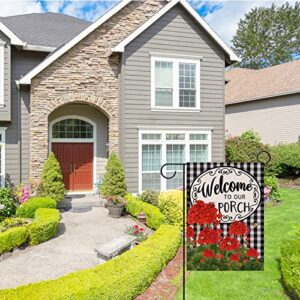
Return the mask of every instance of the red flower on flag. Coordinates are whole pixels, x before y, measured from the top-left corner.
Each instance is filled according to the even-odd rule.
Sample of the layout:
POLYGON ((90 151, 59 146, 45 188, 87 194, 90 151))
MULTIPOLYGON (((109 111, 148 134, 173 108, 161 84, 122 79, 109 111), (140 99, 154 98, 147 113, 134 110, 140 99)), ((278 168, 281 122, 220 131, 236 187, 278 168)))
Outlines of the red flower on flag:
POLYGON ((216 244, 222 239, 221 234, 222 234, 222 230, 220 229, 213 229, 206 227, 199 233, 197 243, 201 245, 206 244, 204 245, 212 244, 216 244))
POLYGON ((196 234, 196 233, 193 229, 193 227, 189 226, 188 225, 186 232, 186 234, 187 238, 191 238, 194 239, 196 234))
POLYGON ((232 261, 240 261, 240 258, 241 254, 239 253, 234 253, 230 255, 229 260, 232 261))
POLYGON ((208 258, 214 258, 215 256, 215 255, 214 251, 210 250, 211 249, 207 249, 203 251, 203 257, 208 258))
POLYGON ((219 244, 219 246, 220 250, 225 251, 231 251, 236 250, 240 248, 240 244, 237 239, 229 237, 225 237, 219 244))
POLYGON ((257 258, 259 255, 258 251, 256 249, 252 248, 251 248, 247 250, 246 255, 248 257, 253 258, 257 258))
POLYGON ((244 222, 236 221, 230 225, 228 233, 230 234, 228 235, 242 236, 247 235, 249 232, 249 230, 247 226, 244 222))

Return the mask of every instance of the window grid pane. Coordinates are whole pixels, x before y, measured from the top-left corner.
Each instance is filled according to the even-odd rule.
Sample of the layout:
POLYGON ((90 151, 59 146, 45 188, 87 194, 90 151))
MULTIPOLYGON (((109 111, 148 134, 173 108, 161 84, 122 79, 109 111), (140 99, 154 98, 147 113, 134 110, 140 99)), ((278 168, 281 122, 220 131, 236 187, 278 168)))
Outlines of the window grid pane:
POLYGON ((161 182, 161 177, 160 173, 143 173, 142 176, 142 189, 143 191, 148 190, 155 190, 159 191, 161 189, 160 180, 161 182))
POLYGON ((68 138, 66 139, 81 138, 85 139, 88 138, 93 138, 93 126, 87 122, 79 119, 65 119, 54 124, 52 128, 52 138, 63 138, 61 139, 68 138))
POLYGON ((161 138, 161 134, 142 134, 142 139, 145 140, 160 140, 161 138))
MULTIPOLYGON (((167 188, 168 190, 173 189, 177 189, 182 187, 183 182, 183 175, 182 171, 178 171, 177 170, 176 175, 174 178, 167 180, 167 188)), ((167 176, 172 176, 173 172, 167 172, 167 176)))
POLYGON ((171 107, 173 104, 173 62, 157 61, 155 63, 155 105, 160 106, 164 106, 171 107))
POLYGON ((161 163, 161 145, 143 145, 142 148, 142 171, 160 171, 161 163))
POLYGON ((172 107, 173 103, 173 89, 161 88, 156 88, 155 93, 155 102, 156 106, 161 106, 172 107))
POLYGON ((200 145, 190 145, 190 162, 207 162, 208 160, 208 145, 198 144, 200 145))
POLYGON ((169 140, 184 140, 185 138, 185 134, 166 134, 166 139, 169 140))
POLYGON ((196 64, 192 63, 180 63, 179 66, 179 106, 182 107, 196 107, 196 64))
POLYGON ((208 140, 208 134, 190 134, 190 140, 199 140, 204 141, 208 140))
MULTIPOLYGON (((185 161, 185 145, 167 145, 166 152, 166 159, 167 163, 184 163, 185 161)), ((176 170, 181 169, 181 166, 167 166, 167 170, 176 170)))

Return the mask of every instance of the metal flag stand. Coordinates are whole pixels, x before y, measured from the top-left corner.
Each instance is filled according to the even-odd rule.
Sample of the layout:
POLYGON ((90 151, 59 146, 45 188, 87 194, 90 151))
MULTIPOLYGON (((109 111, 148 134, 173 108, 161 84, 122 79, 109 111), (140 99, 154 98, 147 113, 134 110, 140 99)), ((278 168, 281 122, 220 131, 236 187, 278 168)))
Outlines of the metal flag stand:
POLYGON ((182 233, 183 247, 183 287, 182 285, 183 291, 183 300, 185 300, 185 290, 186 270, 186 249, 185 245, 186 241, 185 240, 186 212, 186 163, 167 163, 161 166, 160 172, 161 176, 166 179, 169 180, 175 177, 177 173, 176 169, 171 176, 167 176, 163 171, 165 167, 170 166, 181 166, 182 168, 183 177, 182 182, 183 203, 182 211, 184 212, 183 215, 182 233))

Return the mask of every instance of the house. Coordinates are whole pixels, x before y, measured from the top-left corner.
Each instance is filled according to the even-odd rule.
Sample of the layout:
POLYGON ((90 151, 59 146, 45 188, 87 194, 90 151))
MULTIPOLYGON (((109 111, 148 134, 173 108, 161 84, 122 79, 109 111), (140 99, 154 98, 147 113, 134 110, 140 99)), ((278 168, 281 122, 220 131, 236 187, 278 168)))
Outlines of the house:
POLYGON ((225 73, 226 84, 225 91, 226 119, 225 124, 226 132, 231 135, 238 135, 249 129, 256 131, 261 137, 263 142, 268 144, 289 143, 300 141, 300 61, 294 61, 259 70, 235 68, 225 73))
POLYGON ((124 165, 129 192, 136 192, 148 189, 163 190, 181 185, 180 172, 173 181, 167 181, 160 176, 160 166, 167 162, 202 161, 224 161, 224 67, 239 60, 232 51, 202 19, 185 0, 157 1, 153 0, 141 1, 123 0, 92 24, 66 16, 54 14, 30 15, 1 18, 0 68, 2 72, 1 115, 1 173, 8 185, 39 178, 43 164, 49 152, 53 151, 60 162, 67 190, 77 192, 91 191, 101 178, 109 151, 117 151, 124 165))

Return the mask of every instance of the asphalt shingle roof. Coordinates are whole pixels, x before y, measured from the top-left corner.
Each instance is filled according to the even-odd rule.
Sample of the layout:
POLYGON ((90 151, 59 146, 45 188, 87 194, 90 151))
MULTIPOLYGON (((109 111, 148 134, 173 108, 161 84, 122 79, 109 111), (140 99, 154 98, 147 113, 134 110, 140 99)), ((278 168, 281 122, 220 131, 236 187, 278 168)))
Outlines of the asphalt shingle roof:
POLYGON ((227 82, 225 86, 225 105, 254 100, 299 92, 300 92, 300 60, 278 65, 263 69, 257 70, 239 68, 235 68, 229 71, 225 72, 225 79, 227 82))
POLYGON ((58 47, 72 39, 92 23, 67 15, 56 13, 31 13, 33 14, 28 14, 5 17, 0 17, 0 21, 10 29, 17 37, 31 45, 54 47, 58 47))

